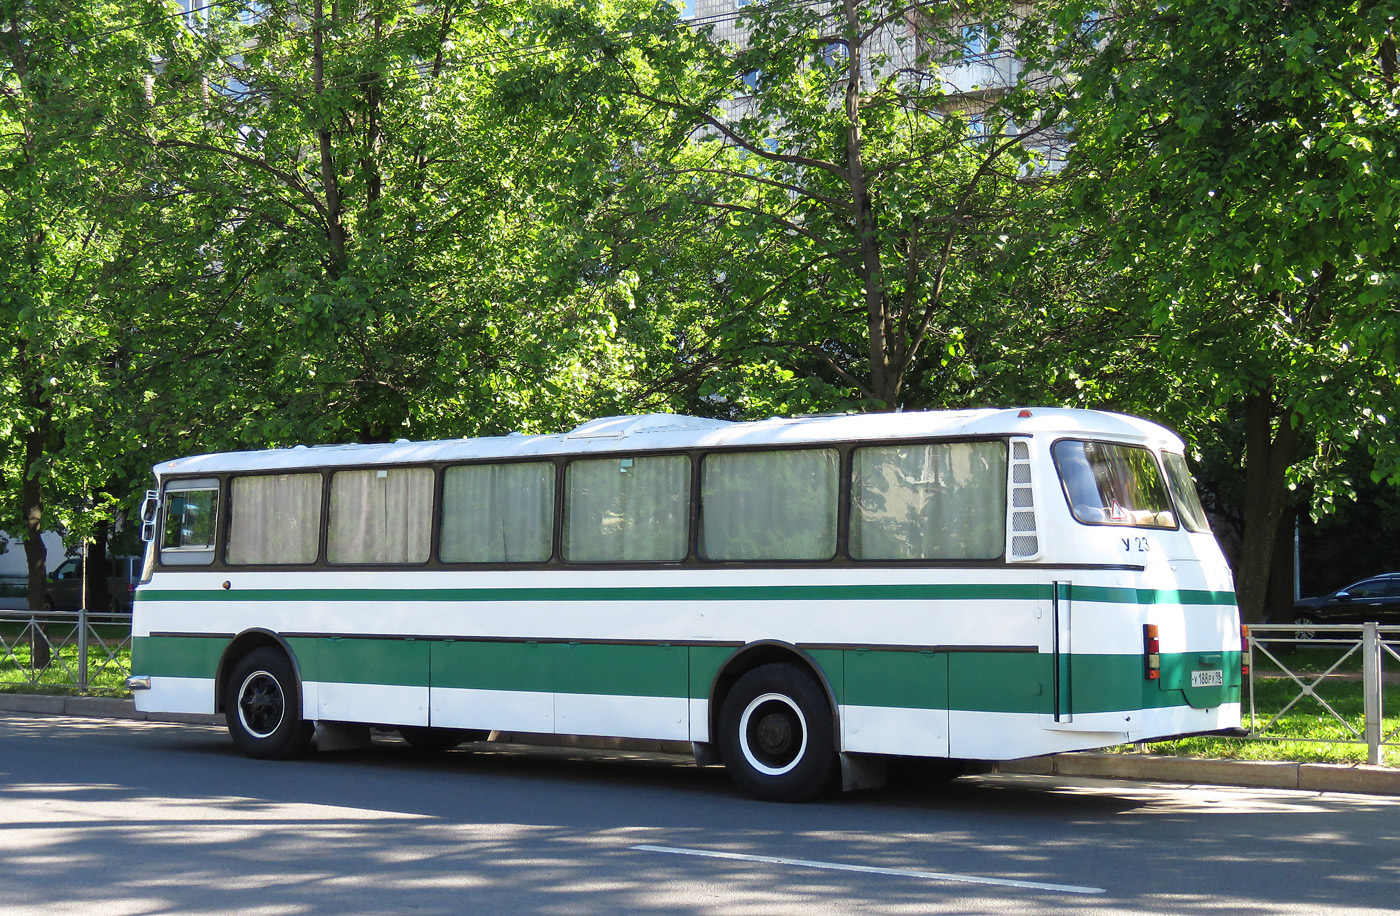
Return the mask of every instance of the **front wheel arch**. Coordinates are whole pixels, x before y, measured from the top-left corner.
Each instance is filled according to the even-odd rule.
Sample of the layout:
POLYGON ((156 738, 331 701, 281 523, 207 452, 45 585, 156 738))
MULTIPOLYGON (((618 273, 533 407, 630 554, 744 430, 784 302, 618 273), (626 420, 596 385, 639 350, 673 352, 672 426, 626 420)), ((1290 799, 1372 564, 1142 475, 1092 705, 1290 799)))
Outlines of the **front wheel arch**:
POLYGON ((259 648, 270 646, 280 649, 290 663, 298 684, 305 681, 296 654, 280 634, 263 628, 252 628, 237 634, 225 649, 218 664, 215 682, 217 686, 215 711, 227 714, 229 693, 232 688, 229 682, 234 668, 243 657, 259 648))
POLYGON ((301 683, 289 656, 278 647, 265 645, 243 654, 231 668, 229 682, 229 707, 225 714, 228 730, 236 745, 247 755, 259 759, 283 760, 301 756, 312 744, 315 724, 301 716, 301 683))

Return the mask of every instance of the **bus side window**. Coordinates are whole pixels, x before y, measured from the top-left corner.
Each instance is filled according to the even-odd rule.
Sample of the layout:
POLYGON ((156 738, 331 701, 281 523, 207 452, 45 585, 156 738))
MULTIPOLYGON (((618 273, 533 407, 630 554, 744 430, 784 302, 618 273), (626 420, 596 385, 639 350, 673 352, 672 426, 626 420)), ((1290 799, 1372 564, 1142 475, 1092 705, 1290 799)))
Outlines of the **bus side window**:
POLYGON ((700 554, 709 561, 753 560, 831 560, 836 554, 839 453, 832 448, 756 452, 713 453, 705 457, 702 464, 700 554))
POLYGON ((852 558, 870 560, 989 560, 1001 557, 1005 547, 1007 448, 1005 441, 914 444, 860 448, 854 452, 851 493, 850 549, 852 558))
POLYGON ((521 462, 490 465, 467 465, 447 468, 444 473, 440 557, 443 562, 494 563, 546 562, 552 553, 555 486, 555 465, 549 462, 521 462))
POLYGON ((686 558, 690 494, 690 460, 684 455, 640 457, 615 457, 575 460, 566 466, 565 479, 563 559, 576 562, 678 562, 686 558))
POLYGON ((238 565, 302 565, 314 563, 318 557, 321 510, 322 476, 318 473, 299 473, 235 477, 231 483, 229 531, 226 562, 238 565))
POLYGON ((219 485, 217 480, 178 481, 167 486, 164 497, 162 527, 159 542, 159 560, 162 565, 209 565, 214 561, 219 502, 219 485))
POLYGON ((433 490, 433 472, 429 467, 337 471, 331 478, 327 561, 332 564, 422 564, 430 557, 433 490))

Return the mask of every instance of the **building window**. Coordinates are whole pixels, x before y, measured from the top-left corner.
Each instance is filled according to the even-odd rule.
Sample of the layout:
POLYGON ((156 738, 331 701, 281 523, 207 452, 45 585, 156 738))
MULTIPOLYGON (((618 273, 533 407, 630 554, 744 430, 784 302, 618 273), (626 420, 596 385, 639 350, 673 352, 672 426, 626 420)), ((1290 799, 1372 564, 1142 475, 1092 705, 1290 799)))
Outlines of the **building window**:
POLYGON ((962 27, 962 48, 964 55, 970 58, 979 58, 985 56, 988 52, 988 31, 986 25, 978 23, 962 27))

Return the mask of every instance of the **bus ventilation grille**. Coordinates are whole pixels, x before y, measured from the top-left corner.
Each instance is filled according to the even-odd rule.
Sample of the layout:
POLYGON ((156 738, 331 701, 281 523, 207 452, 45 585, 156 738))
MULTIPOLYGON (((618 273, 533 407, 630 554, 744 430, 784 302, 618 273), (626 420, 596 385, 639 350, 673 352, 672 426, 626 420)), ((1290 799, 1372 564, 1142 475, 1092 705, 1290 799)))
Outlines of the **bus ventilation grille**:
POLYGON ((1023 441, 1012 441, 1011 480, 1012 531, 1011 546, 1012 559, 1029 559, 1039 554, 1039 541, 1032 483, 1032 472, 1029 445, 1023 441))

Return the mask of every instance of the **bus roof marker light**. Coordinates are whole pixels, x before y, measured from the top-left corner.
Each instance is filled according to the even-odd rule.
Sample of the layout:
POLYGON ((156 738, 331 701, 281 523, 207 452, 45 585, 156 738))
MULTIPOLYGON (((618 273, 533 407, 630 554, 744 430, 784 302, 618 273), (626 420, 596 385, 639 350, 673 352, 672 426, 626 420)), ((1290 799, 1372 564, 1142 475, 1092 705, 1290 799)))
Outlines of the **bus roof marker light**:
POLYGON ((1018 412, 1017 416, 1021 419, 1028 419, 1033 417, 1033 412, 1029 409, 1023 409, 1018 412))

